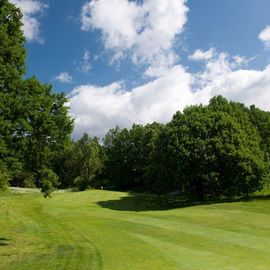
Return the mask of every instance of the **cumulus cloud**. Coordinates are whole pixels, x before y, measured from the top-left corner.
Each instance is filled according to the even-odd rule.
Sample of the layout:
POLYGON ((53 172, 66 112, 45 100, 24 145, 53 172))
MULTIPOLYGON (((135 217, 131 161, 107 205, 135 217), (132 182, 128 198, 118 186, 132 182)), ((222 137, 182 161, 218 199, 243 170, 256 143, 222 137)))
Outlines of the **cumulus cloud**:
POLYGON ((175 57, 173 47, 176 37, 183 32, 187 17, 188 8, 185 4, 187 0, 145 0, 140 4, 134 1, 122 0, 92 0, 84 5, 82 9, 81 16, 82 30, 86 31, 96 29, 101 31, 105 48, 113 52, 113 57, 114 61, 127 57, 129 57, 134 65, 142 64, 150 66, 145 75, 156 77, 163 75, 162 70, 166 71, 173 66, 175 57), (155 69, 160 66, 164 66, 164 68, 155 69))
POLYGON ((41 15, 48 6, 40 1, 36 0, 10 0, 10 2, 14 4, 21 9, 21 10, 23 14, 23 30, 26 40, 31 41, 43 42, 43 40, 40 35, 40 24, 38 20, 37 16, 41 15))
POLYGON ((134 123, 146 124, 155 121, 166 122, 170 120, 176 110, 183 109, 188 102, 191 102, 192 95, 190 87, 191 83, 191 76, 180 66, 175 66, 164 76, 142 86, 127 91, 122 84, 118 82, 104 87, 99 87, 92 85, 85 85, 77 87, 72 91, 69 97, 69 103, 71 115, 75 118, 75 126, 74 137, 78 139, 84 132, 88 132, 89 134, 102 137, 109 129, 117 125, 124 127, 130 126, 134 123))
POLYGON ((266 27, 259 35, 259 39, 264 43, 266 47, 270 49, 270 25, 266 27))
POLYGON ((243 65, 247 62, 243 58, 233 57, 230 59, 228 54, 224 53, 220 53, 215 60, 212 60, 206 63, 203 71, 193 75, 193 82, 197 82, 193 86, 194 97, 192 103, 193 104, 203 103, 204 104, 208 103, 209 99, 217 95, 221 95, 231 100, 241 102, 249 106, 254 104, 264 110, 270 110, 270 106, 269 102, 270 98, 270 66, 268 66, 262 70, 243 69, 243 65))
POLYGON ((215 55, 209 60, 204 62, 203 71, 196 73, 190 73, 180 65, 177 65, 168 70, 166 74, 144 85, 131 89, 127 91, 122 83, 117 82, 103 87, 91 85, 84 85, 76 87, 71 93, 69 97, 69 103, 71 115, 75 118, 75 123, 74 138, 78 138, 85 132, 100 137, 104 136, 109 129, 118 125, 121 127, 130 127, 133 123, 144 124, 156 121, 164 123, 168 122, 176 111, 182 110, 187 106, 193 104, 207 104, 210 99, 216 95, 222 95, 231 100, 242 102, 249 106, 253 104, 265 110, 270 110, 270 65, 263 70, 255 70, 243 69, 247 59, 239 56, 231 56, 227 53, 223 52, 220 53, 216 51, 215 55))
POLYGON ((61 72, 60 74, 55 77, 55 81, 56 80, 62 83, 71 83, 72 81, 72 76, 68 74, 70 73, 66 72, 61 72))
MULTIPOLYGON (((238 55, 234 56, 230 56, 228 53, 224 52, 217 53, 219 52, 212 50, 216 52, 208 59, 208 61, 205 59, 203 70, 204 71, 193 74, 194 82, 196 82, 199 87, 202 87, 214 81, 218 78, 221 78, 232 72, 232 71, 243 67, 248 61, 245 57, 242 57, 238 55)), ((201 57, 200 55, 202 61, 202 55, 206 56, 207 55, 209 51, 206 52, 202 52, 201 57)))

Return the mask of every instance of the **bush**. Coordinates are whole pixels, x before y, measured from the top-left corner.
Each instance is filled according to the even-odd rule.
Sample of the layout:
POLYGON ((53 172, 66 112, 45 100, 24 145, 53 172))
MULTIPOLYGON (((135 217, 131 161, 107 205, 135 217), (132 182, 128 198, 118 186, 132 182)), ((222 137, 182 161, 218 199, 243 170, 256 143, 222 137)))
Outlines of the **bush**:
POLYGON ((5 164, 5 163, 0 161, 0 190, 6 190, 8 186, 8 183, 10 179, 10 175, 6 165, 5 164))
POLYGON ((12 180, 11 182, 12 186, 28 188, 34 188, 36 187, 35 182, 35 178, 33 174, 33 173, 26 171, 18 171, 12 176, 12 180))
POLYGON ((40 180, 41 186, 41 191, 44 197, 50 197, 50 194, 56 189, 58 181, 58 176, 51 170, 47 168, 43 168, 39 173, 40 180))

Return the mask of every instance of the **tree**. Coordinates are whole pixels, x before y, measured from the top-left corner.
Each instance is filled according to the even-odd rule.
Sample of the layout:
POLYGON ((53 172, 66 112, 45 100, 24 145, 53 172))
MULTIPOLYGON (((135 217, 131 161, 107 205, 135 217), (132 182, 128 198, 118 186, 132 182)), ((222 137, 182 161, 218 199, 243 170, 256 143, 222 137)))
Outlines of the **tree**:
POLYGON ((10 154, 10 149, 8 145, 10 141, 12 130, 13 121, 15 116, 12 111, 16 94, 13 90, 18 88, 21 82, 21 78, 25 71, 25 59, 24 38, 21 29, 22 24, 21 21, 22 15, 20 10, 6 0, 0 0, 0 159, 2 164, 0 174, 3 176, 9 174, 8 171, 20 166, 19 161, 10 154))
POLYGON ((22 85, 17 95, 18 102, 14 108, 16 108, 17 119, 13 123, 13 139, 11 143, 12 149, 16 149, 17 156, 23 164, 23 168, 28 172, 32 172, 36 179, 36 184, 38 187, 42 187, 43 181, 44 170, 52 169, 52 162, 65 148, 69 140, 69 136, 73 127, 73 123, 68 114, 68 109, 65 105, 66 101, 64 94, 54 93, 53 94, 51 85, 41 84, 36 78, 31 78, 22 82, 22 85))
POLYGON ((4 162, 0 160, 0 190, 6 190, 6 188, 7 188, 10 177, 9 172, 7 168, 5 163, 4 162))
POLYGON ((3 165, 9 173, 11 183, 25 185, 26 182, 33 181, 37 186, 42 188, 42 192, 47 196, 56 182, 57 177, 52 170, 52 162, 54 157, 63 150, 68 140, 72 129, 73 123, 68 114, 68 110, 65 104, 67 100, 63 94, 54 93, 51 86, 46 84, 42 84, 34 77, 23 81, 23 76, 25 72, 25 57, 24 38, 21 30, 22 22, 21 24, 22 15, 20 10, 6 0, 0 0, 0 111, 0 155, 3 165))
POLYGON ((85 135, 77 142, 76 143, 76 147, 77 155, 79 163, 77 167, 79 168, 79 181, 77 184, 81 190, 83 190, 91 186, 91 184, 93 181, 96 175, 101 169, 103 165, 102 156, 102 150, 97 138, 90 138, 87 134, 83 134, 85 135))
POLYGON ((264 153, 265 162, 266 166, 265 179, 265 183, 266 185, 270 185, 270 112, 263 111, 253 105, 253 106, 250 107, 250 118, 253 125, 257 127, 259 133, 261 138, 261 142, 260 144, 261 148, 264 153))
POLYGON ((26 52, 24 46, 25 39, 21 30, 22 22, 22 15, 19 9, 17 8, 7 0, 0 0, 0 84, 1 92, 8 92, 10 88, 14 88, 17 82, 21 80, 21 76, 25 74, 25 64, 26 52))
POLYGON ((260 138, 256 128, 252 124, 249 119, 248 110, 241 104, 230 102, 221 97, 216 97, 211 100, 209 106, 192 106, 185 109, 183 113, 178 112, 174 116, 172 122, 168 125, 172 131, 169 133, 168 156, 172 156, 175 162, 172 168, 175 172, 175 181, 181 182, 186 192, 201 199, 205 199, 210 197, 229 196, 249 196, 255 191, 261 188, 264 170, 263 154, 260 148, 260 138))
POLYGON ((60 181, 61 187, 68 188, 73 187, 77 187, 81 190, 98 185, 97 184, 96 177, 100 172, 103 166, 103 152, 102 147, 96 137, 92 138, 85 133, 82 138, 75 142, 70 143, 66 150, 62 152, 62 156, 58 156, 56 162, 58 165, 58 172, 60 176, 60 181))
POLYGON ((104 144, 107 158, 105 162, 105 178, 107 178, 110 185, 116 189, 147 189, 149 177, 149 172, 148 168, 150 159, 150 154, 153 150, 155 144, 154 141, 156 135, 159 131, 162 125, 155 123, 144 126, 134 124, 130 130, 116 128, 109 131, 105 137, 104 144))

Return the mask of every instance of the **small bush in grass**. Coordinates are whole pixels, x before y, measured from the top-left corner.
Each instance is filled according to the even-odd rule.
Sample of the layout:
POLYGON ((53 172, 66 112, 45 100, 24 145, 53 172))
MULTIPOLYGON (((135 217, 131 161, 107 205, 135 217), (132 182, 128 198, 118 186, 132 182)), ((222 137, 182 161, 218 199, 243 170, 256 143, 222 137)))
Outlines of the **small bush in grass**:
POLYGON ((58 181, 58 176, 51 170, 47 168, 43 168, 39 173, 40 180, 41 186, 41 191, 44 197, 50 197, 50 194, 56 189, 58 181))

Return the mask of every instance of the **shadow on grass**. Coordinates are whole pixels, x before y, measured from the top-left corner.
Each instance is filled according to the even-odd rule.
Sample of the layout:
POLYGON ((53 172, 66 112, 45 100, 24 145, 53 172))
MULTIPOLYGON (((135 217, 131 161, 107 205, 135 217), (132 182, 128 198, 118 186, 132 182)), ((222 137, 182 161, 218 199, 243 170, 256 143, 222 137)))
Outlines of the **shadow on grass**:
POLYGON ((117 200, 113 200, 101 201, 95 203, 103 208, 120 211, 133 211, 137 212, 146 211, 159 211, 196 206, 201 205, 208 205, 221 203, 240 202, 256 200, 270 200, 270 195, 264 195, 254 196, 248 199, 244 198, 229 198, 217 200, 205 201, 194 201, 188 200, 183 197, 177 196, 161 195, 163 196, 144 194, 132 193, 128 193, 128 196, 124 196, 117 200))
POLYGON ((8 246, 9 244, 10 239, 6 238, 0 237, 0 247, 3 246, 8 246))

